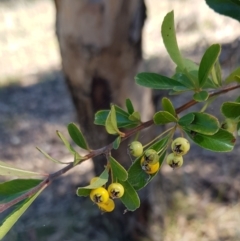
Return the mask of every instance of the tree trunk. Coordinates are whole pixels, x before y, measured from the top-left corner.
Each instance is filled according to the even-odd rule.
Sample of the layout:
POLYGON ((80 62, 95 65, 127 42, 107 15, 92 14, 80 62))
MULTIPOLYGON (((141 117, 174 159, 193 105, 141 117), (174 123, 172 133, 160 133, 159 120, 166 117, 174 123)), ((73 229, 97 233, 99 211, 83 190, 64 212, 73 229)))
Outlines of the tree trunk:
MULTIPOLYGON (((134 81, 134 76, 139 68, 141 61, 141 35, 145 17, 145 6, 143 0, 55 0, 57 17, 56 20, 56 27, 62 59, 62 66, 66 79, 77 113, 79 123, 82 130, 85 134, 91 148, 98 148, 108 144, 111 140, 103 127, 96 126, 93 124, 95 112, 101 109, 109 108, 111 102, 124 107, 126 97, 133 101, 136 110, 140 111, 143 120, 149 119, 153 112, 151 94, 150 90, 137 86, 134 81)), ((127 215, 111 214, 110 217, 117 216, 120 230, 118 240, 137 240, 135 233, 140 224, 146 225, 148 203, 147 199, 142 204, 141 209, 136 213, 127 215), (131 220, 137 218, 143 223, 131 220)), ((95 172, 99 175, 107 161, 101 157, 94 160, 95 172)), ((126 144, 125 147, 121 147, 115 157, 123 156, 122 153, 126 154, 126 144)), ((129 163, 129 158, 123 158, 129 163)), ((140 228, 146 231, 146 226, 140 228)))

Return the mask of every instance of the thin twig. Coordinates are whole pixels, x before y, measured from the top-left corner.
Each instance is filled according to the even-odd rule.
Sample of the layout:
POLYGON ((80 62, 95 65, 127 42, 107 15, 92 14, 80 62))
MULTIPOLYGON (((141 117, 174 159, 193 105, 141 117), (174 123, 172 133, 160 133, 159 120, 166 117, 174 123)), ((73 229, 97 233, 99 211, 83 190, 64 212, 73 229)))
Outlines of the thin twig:
MULTIPOLYGON (((73 162, 56 172, 51 174, 46 178, 39 184, 27 192, 9 202, 2 204, 0 204, 0 213, 21 201, 33 195, 39 191, 44 185, 50 185, 51 182, 55 179, 64 174, 71 169, 75 167, 73 163, 73 162)), ((108 144, 108 145, 93 151, 85 156, 84 157, 78 164, 78 165, 82 163, 82 162, 108 152, 113 148, 113 143, 108 144)), ((121 142, 127 139, 131 136, 143 129, 147 128, 154 124, 153 120, 149 120, 132 129, 127 132, 125 132, 125 136, 121 139, 121 142)), ((212 97, 218 95, 224 94, 230 91, 240 88, 240 85, 236 85, 228 88, 223 89, 219 91, 210 93, 209 97, 212 97)), ((194 100, 192 100, 182 105, 182 106, 176 109, 176 113, 178 114, 181 112, 198 103, 194 100)))

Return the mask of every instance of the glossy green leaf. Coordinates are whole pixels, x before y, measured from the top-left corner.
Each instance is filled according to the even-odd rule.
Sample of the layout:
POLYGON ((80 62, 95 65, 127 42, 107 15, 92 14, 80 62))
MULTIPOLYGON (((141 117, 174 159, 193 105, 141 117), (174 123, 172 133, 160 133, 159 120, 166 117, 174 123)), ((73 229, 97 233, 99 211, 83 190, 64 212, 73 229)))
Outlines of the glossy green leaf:
POLYGON ((221 107, 221 111, 226 118, 228 118, 235 119, 240 118, 240 103, 238 102, 227 102, 223 103, 221 107))
POLYGON ((43 181, 39 179, 16 179, 2 183, 0 183, 0 203, 6 203, 14 199, 31 189, 38 185, 38 184, 43 181))
POLYGON ((209 96, 208 92, 206 91, 202 91, 198 92, 193 95, 193 99, 198 102, 202 102, 207 100, 209 96))
POLYGON ((205 135, 198 133, 196 133, 192 134, 192 132, 187 130, 185 130, 188 135, 195 143, 204 148, 211 151, 218 152, 229 152, 233 150, 236 139, 235 138, 232 134, 225 130, 221 129, 219 129, 218 132, 213 135, 205 135))
POLYGON ((119 183, 123 185, 124 189, 124 194, 120 199, 127 209, 129 211, 134 211, 138 208, 140 207, 140 201, 139 197, 137 193, 130 183, 127 181, 123 181, 119 180, 119 183))
POLYGON ((194 120, 195 116, 194 113, 189 113, 183 116, 179 119, 178 124, 181 126, 187 126, 191 124, 194 120))
POLYGON ((129 120, 136 122, 142 123, 141 122, 141 118, 140 113, 135 111, 136 112, 134 112, 129 116, 129 120))
MULTIPOLYGON (((128 119, 130 115, 126 112, 123 114, 122 112, 118 112, 117 109, 116 110, 117 124, 118 128, 131 128, 135 127, 140 123, 138 122, 134 122, 128 119)), ((102 111, 98 111, 95 115, 95 119, 94 124, 99 125, 105 126, 106 121, 107 117, 108 116, 110 111, 108 110, 100 110, 102 111)), ((114 107, 116 108, 116 106, 114 107)))
POLYGON ((211 71, 214 65, 217 60, 221 50, 221 48, 219 44, 213 44, 206 50, 202 58, 200 63, 198 75, 199 83, 199 87, 205 86, 204 85, 208 78, 209 74, 211 71))
POLYGON ((169 78, 165 76, 154 73, 140 73, 136 75, 135 78, 136 83, 142 86, 154 89, 172 89, 178 87, 185 88, 186 90, 186 87, 184 86, 179 82, 173 79, 169 78))
POLYGON ((163 110, 168 112, 174 116, 177 116, 176 113, 175 109, 170 99, 169 99, 165 97, 163 97, 162 100, 162 106, 163 110))
POLYGON ((4 162, 0 161, 0 175, 5 176, 9 176, 23 178, 39 178, 47 176, 47 174, 45 174, 34 172, 29 171, 17 168, 11 165, 4 162))
MULTIPOLYGON (((133 186, 135 190, 139 190, 146 186, 157 174, 157 173, 150 175, 143 171, 141 166, 140 163, 142 157, 138 157, 130 167, 128 171, 128 179, 129 183, 133 186)), ((160 156, 159 160, 160 164, 163 162, 166 153, 165 150, 166 150, 169 138, 169 136, 167 136, 159 140, 149 147, 149 149, 153 149, 158 152, 160 156)))
POLYGON ((167 124, 167 123, 176 122, 178 121, 178 119, 170 113, 166 111, 160 111, 156 113, 155 113, 153 117, 153 120, 156 125, 167 124))
POLYGON ((119 147, 121 142, 121 137, 119 136, 114 140, 113 145, 113 147, 116 151, 119 147))
POLYGON ((84 137, 81 131, 76 125, 77 124, 71 123, 69 124, 68 125, 68 132, 70 136, 75 143, 76 144, 83 149, 88 150, 90 150, 84 137))
POLYGON ((209 114, 205 113, 198 112, 194 112, 194 120, 189 124, 185 127, 189 130, 200 133, 206 135, 212 135, 216 133, 219 129, 220 128, 220 124, 217 118, 209 114))
POLYGON ((69 164, 69 162, 66 163, 53 158, 48 154, 44 151, 38 147, 35 148, 42 153, 45 157, 55 163, 60 164, 69 164))
POLYGON ((0 227, 0 240, 5 236, 12 227, 22 215, 29 207, 33 202, 39 195, 44 189, 46 187, 44 187, 34 195, 15 205, 15 209, 4 219, 0 227))
POLYGON ((62 134, 58 131, 56 131, 56 132, 58 136, 63 142, 66 147, 72 154, 76 153, 75 149, 72 147, 72 146, 62 134))
POLYGON ((128 99, 130 98, 126 99, 126 106, 129 114, 132 114, 134 112, 134 108, 132 103, 130 99, 128 99))
POLYGON ((237 68, 226 78, 225 83, 228 84, 234 82, 240 82, 240 81, 237 77, 236 79, 236 76, 240 76, 240 67, 237 68))
POLYGON ((175 29, 174 22, 174 12, 172 11, 165 16, 162 24, 161 31, 162 36, 165 47, 167 51, 174 63, 178 66, 183 70, 184 68, 183 60, 180 52, 178 46, 177 42, 175 29))
POLYGON ((126 181, 128 177, 128 174, 124 167, 111 156, 110 156, 109 160, 110 162, 111 168, 114 178, 118 178, 116 179, 119 180, 126 181))
POLYGON ((240 121, 237 125, 237 135, 240 136, 240 121))
POLYGON ((184 86, 185 87, 178 87, 176 88, 181 88, 185 91, 186 90, 191 90, 195 88, 196 87, 195 82, 197 81, 193 81, 191 77, 193 77, 189 74, 191 73, 186 73, 186 74, 179 72, 178 72, 172 77, 176 80, 184 86))
POLYGON ((80 196, 88 196, 93 188, 94 189, 95 189, 104 185, 107 183, 109 177, 108 170, 109 169, 105 169, 99 177, 92 183, 84 187, 78 187, 77 191, 76 192, 77 195, 80 196))
POLYGON ((239 6, 239 0, 206 0, 206 2, 212 9, 218 13, 222 14, 235 19, 239 21, 240 21, 239 6))
POLYGON ((142 168, 140 164, 141 159, 142 157, 138 158, 137 158, 131 166, 128 171, 128 182, 133 186, 135 190, 139 190, 146 186, 151 180, 151 175, 147 174, 142 168))

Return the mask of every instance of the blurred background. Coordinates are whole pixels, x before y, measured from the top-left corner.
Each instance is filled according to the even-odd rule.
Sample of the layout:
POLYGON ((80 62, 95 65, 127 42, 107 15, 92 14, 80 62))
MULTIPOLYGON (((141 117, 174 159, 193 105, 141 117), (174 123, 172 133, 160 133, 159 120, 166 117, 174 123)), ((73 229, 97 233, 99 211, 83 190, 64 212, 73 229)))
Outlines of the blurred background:
MULTIPOLYGON (((71 157, 54 132, 58 130, 67 136, 66 125, 70 122, 77 122, 76 113, 61 71, 61 61, 57 39, 55 33, 55 7, 53 1, 47 0, 0 0, 0 160, 30 170, 45 172, 54 172, 62 167, 52 163, 44 158, 35 148, 36 145, 51 155, 64 161, 72 161, 71 157)), ((238 140, 234 153, 217 154, 206 151, 194 146, 186 158, 183 168, 175 171, 164 165, 161 170, 161 176, 154 181, 150 198, 153 200, 155 213, 164 216, 164 229, 160 228, 163 222, 153 217, 150 229, 155 240, 174 241, 236 241, 240 240, 239 224, 240 220, 240 184, 240 167, 239 163, 240 147, 238 140), (162 190, 161 195, 157 192, 158 187, 162 190)), ((185 56, 199 62, 207 46, 216 43, 222 43, 222 53, 220 58, 225 76, 240 63, 240 31, 239 22, 218 14, 209 8, 203 0, 168 0, 164 1, 152 0, 146 0, 147 16, 143 31, 143 61, 142 70, 156 72, 170 76, 173 72, 174 65, 169 58, 163 45, 160 32, 161 24, 166 13, 174 9, 178 43, 185 56)), ((94 228, 95 217, 99 210, 87 199, 75 197, 76 186, 80 183, 87 183, 93 175, 93 167, 91 162, 87 162, 68 173, 50 185, 7 235, 4 241, 42 240, 46 241, 93 240, 119 240, 113 234, 94 228)), ((226 95, 229 97, 240 93, 236 92, 226 95)), ((216 112, 215 108, 209 111, 216 112)))

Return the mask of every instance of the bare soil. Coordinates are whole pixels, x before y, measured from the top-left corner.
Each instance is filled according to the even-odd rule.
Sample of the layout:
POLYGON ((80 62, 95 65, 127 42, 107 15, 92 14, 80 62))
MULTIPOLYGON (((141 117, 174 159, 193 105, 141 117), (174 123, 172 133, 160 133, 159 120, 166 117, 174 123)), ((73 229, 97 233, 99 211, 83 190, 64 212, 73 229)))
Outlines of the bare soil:
MULTIPOLYGON (((13 1, 0 1, 0 160, 12 163, 18 167, 41 172, 53 172, 63 167, 46 160, 34 147, 38 146, 56 158, 66 161, 71 161, 72 157, 64 147, 54 131, 59 130, 67 136, 66 125, 70 122, 76 121, 73 105, 60 70, 60 59, 54 31, 54 7, 52 1, 22 1, 17 4, 13 1)), ((239 163, 240 145, 238 140, 234 152, 224 154, 212 153, 193 145, 190 153, 186 156, 183 168, 173 171, 164 164, 161 174, 154 182, 151 197, 156 204, 153 208, 155 213, 152 220, 151 232, 155 240, 160 240, 160 236, 166 241, 240 241, 239 229, 240 217, 240 167, 239 163), (161 229, 160 216, 164 216, 164 230, 161 229), (159 185, 164 192, 158 193, 159 185)), ((111 224, 102 220, 98 209, 86 198, 78 198, 75 194, 76 187, 87 183, 93 174, 91 162, 87 162, 71 171, 48 187, 38 199, 16 224, 3 241, 60 241, 89 240, 93 241, 118 240, 117 235, 124 226, 120 226, 117 230, 112 230, 111 224)), ((148 12, 148 19, 145 25, 143 46, 144 52, 144 68, 150 71, 171 75, 174 67, 164 49, 160 34, 160 28, 163 17, 170 10, 175 9, 177 32, 180 47, 188 57, 198 61, 206 47, 213 43, 218 42, 223 44, 221 59, 224 69, 225 76, 240 63, 240 30, 238 22, 216 14, 205 5, 205 1, 176 0, 168 1, 147 0, 148 12)), ((223 98, 238 96, 239 90, 223 98)), ((218 114, 217 108, 213 107, 208 112, 218 114)), ((174 101, 178 107, 180 103, 176 97, 174 101)), ((184 102, 189 98, 186 96, 180 101, 184 102)))

